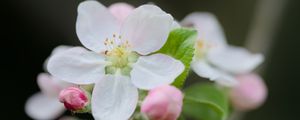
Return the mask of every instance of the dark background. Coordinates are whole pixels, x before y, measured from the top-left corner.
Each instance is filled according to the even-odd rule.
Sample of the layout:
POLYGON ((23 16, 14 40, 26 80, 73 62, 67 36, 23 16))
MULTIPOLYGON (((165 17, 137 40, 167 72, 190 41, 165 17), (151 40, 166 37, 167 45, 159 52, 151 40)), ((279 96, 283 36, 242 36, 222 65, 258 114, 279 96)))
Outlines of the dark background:
MULTIPOLYGON (((1 94, 1 102, 1 114, 0 118, 11 119, 30 119, 24 112, 24 103, 28 97, 39 90, 36 84, 36 78, 37 74, 43 71, 42 64, 54 47, 61 44, 72 45, 80 45, 75 32, 75 26, 77 11, 77 6, 81 0, 8 0, 1 2, 1 5, 1 37, 1 71, 1 94)), ((297 120, 300 112, 299 98, 300 94, 299 86, 300 82, 300 36, 299 32, 300 26, 300 1, 296 0, 287 0, 287 3, 275 34, 272 38, 273 43, 270 52, 264 64, 266 67, 262 74, 269 88, 269 94, 267 102, 261 108, 248 113, 245 117, 246 120, 297 120)), ((153 0, 152 2, 156 4, 166 11, 172 14, 176 19, 180 20, 189 13, 195 11, 208 11, 216 14, 225 30, 226 35, 230 43, 234 45, 244 45, 256 7, 257 0, 153 0)), ((150 2, 149 0, 128 0, 127 2, 136 6, 150 2)), ((100 2, 107 6, 117 0, 103 0, 100 2)))

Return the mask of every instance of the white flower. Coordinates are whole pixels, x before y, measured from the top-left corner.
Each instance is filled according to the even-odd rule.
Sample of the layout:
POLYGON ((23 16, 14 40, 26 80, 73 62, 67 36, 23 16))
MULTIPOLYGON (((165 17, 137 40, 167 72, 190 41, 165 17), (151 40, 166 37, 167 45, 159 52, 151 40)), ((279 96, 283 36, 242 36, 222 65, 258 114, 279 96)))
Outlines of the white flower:
MULTIPOLYGON (((25 107, 25 111, 31 118, 38 119, 54 119, 61 115, 65 110, 64 106, 58 101, 58 95, 60 91, 66 87, 73 85, 60 80, 59 80, 52 76, 47 73, 40 73, 37 78, 37 83, 42 92, 40 92, 36 93, 29 98, 26 102, 25 107)), ((52 51, 52 55, 68 49, 69 48, 71 48, 68 46, 58 46, 52 51)), ((48 63, 46 59, 45 64, 48 63)))
POLYGON ((64 106, 57 99, 59 91, 63 89, 63 87, 58 83, 56 83, 60 81, 55 79, 52 76, 46 73, 40 73, 37 80, 39 86, 42 91, 43 92, 40 92, 36 93, 30 97, 27 101, 25 105, 25 110, 27 114, 28 115, 32 118, 37 119, 54 119, 61 115, 65 110, 64 106))
POLYGON ((229 45, 226 43, 226 39, 222 29, 217 19, 213 14, 208 13, 204 13, 196 12, 198 13, 193 13, 187 16, 181 23, 184 26, 194 27, 198 32, 198 40, 195 46, 196 50, 195 56, 191 65, 192 69, 200 76, 213 80, 223 85, 227 86, 231 86, 237 84, 237 80, 233 77, 238 74, 248 73, 257 67, 264 59, 263 55, 259 54, 253 54, 243 48, 229 45))
POLYGON ((161 48, 166 41, 169 33, 172 28, 173 20, 172 16, 166 13, 156 6, 152 5, 144 5, 134 9, 121 25, 118 22, 108 11, 103 5, 95 1, 85 1, 80 4, 78 8, 78 16, 76 26, 77 34, 82 44, 92 51, 89 51, 81 47, 76 47, 61 53, 57 54, 50 59, 48 65, 48 69, 51 74, 63 80, 78 84, 90 84, 95 83, 92 96, 92 113, 95 119, 108 120, 124 120, 129 118, 134 111, 138 100, 138 93, 137 88, 144 89, 150 89, 162 85, 172 83, 177 76, 184 70, 184 65, 179 61, 169 56, 162 54, 151 54, 161 48))

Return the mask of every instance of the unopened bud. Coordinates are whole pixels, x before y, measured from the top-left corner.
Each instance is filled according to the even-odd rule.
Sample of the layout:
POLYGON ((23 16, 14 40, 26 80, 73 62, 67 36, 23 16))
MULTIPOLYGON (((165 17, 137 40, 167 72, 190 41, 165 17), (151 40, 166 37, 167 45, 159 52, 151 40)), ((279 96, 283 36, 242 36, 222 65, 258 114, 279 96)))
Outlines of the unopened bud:
POLYGON ((70 110, 74 112, 89 112, 90 110, 90 97, 89 93, 88 93, 84 90, 78 87, 68 87, 60 92, 59 97, 59 101, 63 103, 66 109, 70 110))
POLYGON ((258 75, 254 74, 247 74, 245 75, 241 75, 237 77, 239 84, 233 87, 230 92, 230 97, 233 105, 237 110, 244 111, 251 110, 257 108, 262 104, 263 104, 266 98, 267 94, 267 89, 265 84, 262 79, 258 75))
POLYGON ((176 120, 179 116, 181 112, 182 106, 183 96, 180 90, 172 86, 166 85, 164 86, 158 87, 151 90, 150 91, 143 102, 141 107, 141 111, 151 120, 176 120))

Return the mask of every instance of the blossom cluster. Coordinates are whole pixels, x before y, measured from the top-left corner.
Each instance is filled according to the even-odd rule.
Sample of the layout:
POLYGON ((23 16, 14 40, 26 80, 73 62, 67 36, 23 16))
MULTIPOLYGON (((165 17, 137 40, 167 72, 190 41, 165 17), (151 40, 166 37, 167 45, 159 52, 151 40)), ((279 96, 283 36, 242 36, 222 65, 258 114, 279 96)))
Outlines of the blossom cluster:
POLYGON ((76 25, 76 32, 79 39, 83 46, 60 46, 54 49, 52 53, 45 63, 45 69, 46 73, 42 73, 37 77, 37 82, 42 92, 37 93, 28 99, 25 106, 25 109, 28 115, 36 119, 53 119, 59 117, 66 109, 71 111, 75 114, 85 113, 89 113, 97 120, 133 120, 137 119, 148 120, 175 120, 183 116, 182 112, 184 108, 185 98, 189 94, 183 92, 182 87, 174 84, 179 78, 183 76, 183 84, 188 74, 183 74, 191 68, 198 76, 215 82, 216 89, 222 89, 226 90, 225 95, 229 97, 231 104, 236 110, 245 111, 254 109, 258 107, 264 102, 267 92, 265 84, 259 75, 252 72, 257 66, 263 62, 264 57, 260 54, 255 54, 250 52, 244 48, 230 45, 226 41, 222 28, 217 19, 213 14, 205 12, 198 12, 192 13, 185 17, 181 22, 177 22, 171 15, 155 5, 148 4, 140 6, 136 8, 126 3, 117 3, 113 4, 107 8, 99 2, 90 0, 80 3, 78 7, 78 15, 76 25), (196 36, 189 39, 193 39, 191 59, 183 61, 171 53, 160 52, 163 48, 176 53, 185 53, 185 45, 176 48, 176 44, 185 44, 185 40, 182 43, 174 42, 170 45, 166 43, 174 41, 171 36, 172 31, 188 30, 196 31, 196 36))

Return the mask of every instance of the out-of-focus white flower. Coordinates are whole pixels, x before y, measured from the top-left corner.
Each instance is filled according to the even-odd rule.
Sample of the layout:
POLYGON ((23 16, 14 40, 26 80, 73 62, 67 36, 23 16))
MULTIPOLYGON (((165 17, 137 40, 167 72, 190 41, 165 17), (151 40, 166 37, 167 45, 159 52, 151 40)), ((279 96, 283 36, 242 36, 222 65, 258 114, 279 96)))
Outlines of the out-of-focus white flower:
POLYGON ((37 82, 42 92, 35 93, 35 94, 30 97, 27 101, 25 105, 26 114, 35 119, 54 119, 61 115, 65 110, 63 105, 59 102, 57 98, 58 98, 59 91, 68 86, 70 86, 70 84, 68 84, 60 80, 55 79, 54 77, 46 73, 42 73, 38 75, 37 82))
POLYGON ((141 107, 141 111, 145 114, 146 114, 149 119, 152 120, 176 120, 179 116, 181 112, 182 108, 183 96, 181 91, 175 87, 173 86, 168 85, 164 85, 150 90, 148 94, 144 100, 141 107))
POLYGON ((208 78, 217 82, 223 85, 228 86, 236 85, 237 81, 234 76, 238 74, 249 73, 259 65, 264 59, 263 55, 259 54, 253 54, 243 48, 239 47, 232 46, 227 44, 225 36, 221 27, 217 19, 213 14, 209 13, 203 13, 198 12, 188 15, 186 18, 185 17, 181 23, 183 26, 194 27, 198 32, 198 40, 195 46, 196 49, 195 56, 191 65, 194 72, 203 77, 208 78))
POLYGON ((92 51, 89 51, 81 47, 76 47, 55 55, 50 58, 47 68, 52 75, 68 82, 79 84, 90 84, 95 83, 92 96, 92 112, 95 119, 123 120, 129 118, 135 110, 138 98, 138 93, 137 88, 144 89, 150 89, 162 85, 172 83, 175 79, 184 69, 184 65, 179 61, 169 56, 162 54, 151 54, 161 48, 164 44, 173 25, 173 20, 172 16, 166 13, 156 6, 152 5, 144 5, 137 8, 132 11, 120 26, 117 19, 101 4, 95 1, 85 1, 80 4, 78 8, 78 16, 76 26, 77 34, 82 44, 92 51))
POLYGON ((257 108, 261 105, 263 104, 267 97, 267 88, 264 82, 261 77, 256 74, 250 73, 251 74, 246 74, 237 76, 237 80, 239 81, 239 84, 230 89, 230 97, 233 107, 238 110, 243 111, 251 110, 257 108))
MULTIPOLYGON (((60 80, 59 80, 52 76, 47 73, 40 73, 37 78, 37 83, 38 85, 41 90, 41 92, 36 93, 29 98, 26 102, 25 107, 25 111, 29 117, 36 119, 54 119, 61 115, 65 110, 63 105, 58 101, 58 95, 60 91, 61 90, 66 87, 73 85, 60 80)), ((71 47, 67 46, 58 46, 53 50, 51 55, 53 55, 58 52, 63 51, 71 47)), ((48 63, 46 59, 45 64, 48 63)))

